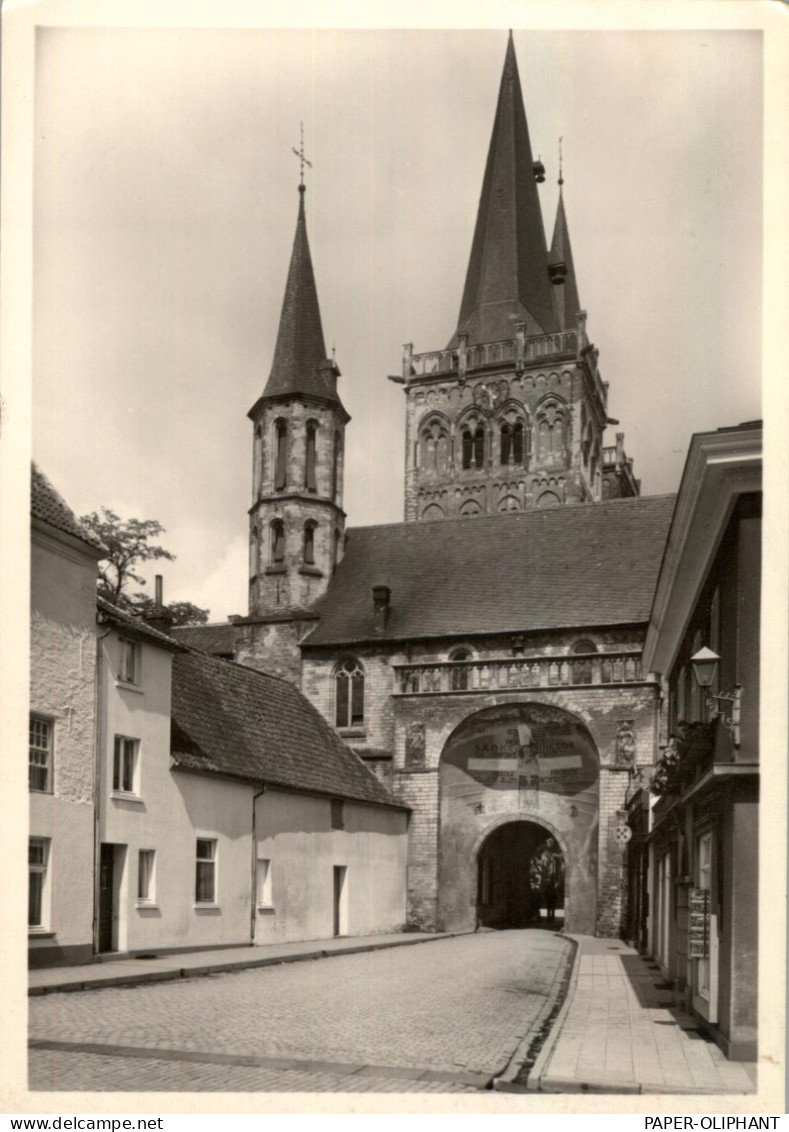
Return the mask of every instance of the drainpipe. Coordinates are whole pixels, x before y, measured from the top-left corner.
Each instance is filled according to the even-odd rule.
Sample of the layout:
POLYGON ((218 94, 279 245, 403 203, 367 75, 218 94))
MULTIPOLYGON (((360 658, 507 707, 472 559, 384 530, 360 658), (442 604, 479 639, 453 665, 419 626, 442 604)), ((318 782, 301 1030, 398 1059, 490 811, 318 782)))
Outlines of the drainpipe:
POLYGON ((252 798, 252 852, 251 873, 252 879, 250 925, 250 946, 254 945, 255 941, 257 896, 257 838, 256 805, 258 799, 267 792, 265 784, 252 798))
MULTIPOLYGON (((99 944, 99 894, 100 872, 100 827, 102 796, 101 761, 103 748, 104 730, 102 712, 103 699, 102 694, 102 666, 103 642, 113 629, 110 625, 102 634, 97 636, 96 651, 96 668, 94 701, 95 713, 95 723, 94 728, 95 742, 93 785, 94 827, 93 831, 94 849, 93 890, 93 950, 94 956, 98 954, 99 944)), ((98 624, 102 624, 106 621, 101 613, 97 615, 98 624)))

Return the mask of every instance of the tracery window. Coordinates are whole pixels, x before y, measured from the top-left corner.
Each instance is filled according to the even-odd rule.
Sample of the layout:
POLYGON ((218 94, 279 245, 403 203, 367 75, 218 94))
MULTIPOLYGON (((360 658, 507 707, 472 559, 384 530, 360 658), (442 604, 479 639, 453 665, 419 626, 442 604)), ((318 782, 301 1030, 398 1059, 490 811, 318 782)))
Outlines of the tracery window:
POLYGON ((469 425, 462 430, 462 469, 474 468, 479 469, 484 466, 485 454, 485 431, 482 425, 473 426, 469 425))
POLYGON ((433 419, 423 426, 420 432, 420 462, 423 472, 427 474, 445 474, 449 463, 450 442, 448 428, 439 420, 433 419))
POLYGON ((500 434, 500 464, 505 465, 524 465, 524 424, 519 420, 514 422, 506 421, 501 425, 500 434))
POLYGON ((365 678, 363 670, 357 658, 348 658, 340 663, 334 674, 335 690, 335 723, 338 728, 346 728, 364 726, 364 692, 365 678))
POLYGON ((553 462, 564 459, 566 447, 566 415, 564 405, 555 399, 542 403, 537 415, 537 433, 538 457, 541 462, 553 462))

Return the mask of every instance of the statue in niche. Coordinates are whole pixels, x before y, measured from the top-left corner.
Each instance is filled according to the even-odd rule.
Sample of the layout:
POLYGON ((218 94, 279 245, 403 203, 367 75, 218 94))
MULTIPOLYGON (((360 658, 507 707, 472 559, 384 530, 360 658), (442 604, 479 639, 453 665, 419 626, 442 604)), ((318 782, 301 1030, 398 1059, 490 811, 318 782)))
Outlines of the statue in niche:
POLYGON ((636 744, 633 719, 617 721, 616 726, 615 755, 615 765, 629 768, 635 766, 635 752, 636 744))
POLYGON ((420 722, 410 722, 406 728, 406 766, 424 765, 425 758, 426 732, 425 724, 420 722))

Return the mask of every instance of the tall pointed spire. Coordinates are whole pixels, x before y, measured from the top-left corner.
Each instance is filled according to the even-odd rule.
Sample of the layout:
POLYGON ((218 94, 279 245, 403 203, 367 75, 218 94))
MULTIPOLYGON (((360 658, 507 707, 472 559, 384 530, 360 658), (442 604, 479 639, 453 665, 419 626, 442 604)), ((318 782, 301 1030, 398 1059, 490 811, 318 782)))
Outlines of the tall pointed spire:
POLYGON ((338 402, 336 383, 338 371, 333 362, 327 358, 315 281, 307 234, 304 203, 305 187, 303 183, 299 185, 299 207, 296 229, 272 367, 263 395, 270 396, 306 394, 338 402))
POLYGON ((560 172, 559 186, 560 190, 557 213, 550 253, 551 271, 555 273, 560 264, 564 269, 557 274, 558 284, 555 288, 555 296, 559 321, 561 329, 573 328, 576 323, 576 315, 581 308, 563 197, 563 179, 560 172))
POLYGON ((557 330, 554 298, 548 272, 548 257, 532 154, 513 40, 510 32, 469 263, 454 345, 461 334, 467 334, 469 344, 514 338, 516 323, 525 322, 527 335, 557 330))

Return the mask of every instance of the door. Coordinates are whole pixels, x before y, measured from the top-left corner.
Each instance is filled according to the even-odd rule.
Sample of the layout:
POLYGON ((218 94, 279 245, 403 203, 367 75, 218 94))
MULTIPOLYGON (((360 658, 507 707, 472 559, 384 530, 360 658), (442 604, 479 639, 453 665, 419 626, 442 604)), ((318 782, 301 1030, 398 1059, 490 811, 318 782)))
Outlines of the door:
POLYGON ((334 878, 333 885, 333 933, 335 937, 346 934, 347 929, 346 922, 346 896, 345 892, 346 866, 334 866, 333 874, 334 878))
POLYGON ((114 846, 110 844, 102 844, 100 862, 99 901, 99 935, 98 946, 100 952, 113 951, 114 875, 114 846))

